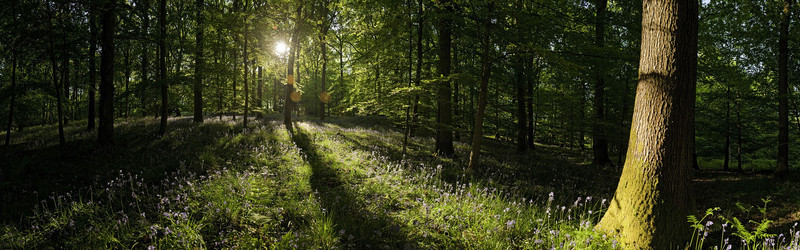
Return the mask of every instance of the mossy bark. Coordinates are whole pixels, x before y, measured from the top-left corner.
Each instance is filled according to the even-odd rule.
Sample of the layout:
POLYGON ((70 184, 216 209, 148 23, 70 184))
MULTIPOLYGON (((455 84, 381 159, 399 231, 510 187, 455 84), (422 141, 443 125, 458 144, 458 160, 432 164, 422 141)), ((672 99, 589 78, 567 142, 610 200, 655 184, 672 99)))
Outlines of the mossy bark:
POLYGON ((693 147, 692 139, 694 122, 697 50, 697 26, 698 0, 644 0, 641 56, 636 99, 627 155, 622 175, 615 194, 606 213, 596 228, 618 235, 623 245, 633 249, 675 249, 687 243, 691 233, 685 218, 694 211, 694 201, 690 191, 690 181, 693 147))

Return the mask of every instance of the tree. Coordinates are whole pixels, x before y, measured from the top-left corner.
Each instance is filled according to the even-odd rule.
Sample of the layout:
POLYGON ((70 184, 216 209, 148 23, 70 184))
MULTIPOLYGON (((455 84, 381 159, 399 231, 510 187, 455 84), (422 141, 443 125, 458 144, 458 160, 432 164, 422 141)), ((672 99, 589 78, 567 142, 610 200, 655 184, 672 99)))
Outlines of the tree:
POLYGON ((102 26, 101 37, 101 50, 100 80, 99 91, 100 96, 99 105, 99 114, 98 143, 100 147, 108 147, 114 145, 114 97, 115 89, 113 81, 115 54, 114 35, 116 27, 116 3, 112 0, 104 0, 101 9, 101 22, 102 26))
POLYGON ((599 230, 616 233, 626 247, 641 249, 666 249, 675 248, 686 242, 691 233, 686 225, 686 216, 694 212, 694 203, 690 191, 690 175, 693 149, 692 136, 693 135, 697 57, 698 0, 646 0, 643 7, 642 36, 638 86, 627 156, 619 184, 607 211, 597 226, 599 230))
POLYGON ((203 84, 204 46, 203 42, 204 36, 204 19, 203 14, 204 4, 204 0, 196 0, 196 37, 195 60, 195 76, 193 89, 194 95, 194 114, 193 121, 197 123, 203 123, 203 96, 202 98, 203 84))
POLYGON ((444 156, 451 156, 454 152, 453 144, 452 121, 452 105, 450 79, 449 80, 451 65, 450 58, 452 38, 452 28, 451 17, 453 10, 453 3, 448 0, 444 0, 440 2, 441 6, 438 27, 439 31, 438 38, 439 46, 438 51, 439 55, 438 74, 440 78, 437 82, 437 104, 438 110, 437 115, 436 138, 435 151, 437 155, 444 156))
MULTIPOLYGON (((16 40, 12 42, 11 54, 12 68, 11 84, 10 91, 10 98, 8 119, 6 131, 5 142, 5 146, 9 146, 10 144, 12 122, 14 117, 13 112, 14 112, 14 108, 16 93, 17 65, 16 50, 15 48, 18 42, 16 40)), ((16 31, 17 27, 16 2, 12 2, 12 6, 11 9, 13 17, 12 28, 16 31)), ((19 40, 19 35, 14 38, 19 40)))
MULTIPOLYGON (((612 164, 608 154, 608 141, 605 132, 605 117, 604 110, 605 86, 604 71, 602 66, 604 63, 600 62, 595 67, 595 84, 594 107, 593 136, 593 160, 595 165, 603 166, 612 164)), ((605 15, 608 0, 597 0, 596 9, 595 32, 595 45, 600 49, 604 48, 605 19, 605 15)))
POLYGON ((774 174, 778 177, 784 176, 788 171, 789 145, 788 132, 789 129, 788 124, 788 64, 789 52, 788 48, 789 28, 792 0, 783 0, 783 10, 780 28, 778 51, 778 79, 778 99, 779 103, 778 122, 778 151, 777 166, 774 174))
POLYGON ((294 65, 296 58, 296 52, 299 48, 299 43, 298 38, 300 30, 300 26, 302 11, 302 5, 297 7, 295 21, 295 25, 294 29, 292 33, 291 44, 289 51, 289 58, 287 66, 287 84, 285 89, 284 108, 284 121, 286 128, 290 131, 292 131, 292 123, 291 115, 293 103, 291 97, 292 93, 294 90, 294 65))
POLYGON ((490 1, 488 5, 488 15, 484 21, 484 30, 482 38, 481 47, 483 54, 481 60, 481 76, 478 109, 475 115, 475 122, 472 140, 468 169, 475 169, 479 164, 479 157, 482 137, 484 113, 487 100, 488 84, 491 72, 491 45, 489 36, 491 28, 491 15, 493 11, 494 2, 490 1))
POLYGON ((167 71, 166 60, 166 18, 166 0, 159 0, 159 23, 160 31, 158 39, 159 63, 159 78, 161 101, 160 114, 161 116, 158 134, 163 136, 166 132, 167 127, 168 105, 168 84, 166 78, 167 71))

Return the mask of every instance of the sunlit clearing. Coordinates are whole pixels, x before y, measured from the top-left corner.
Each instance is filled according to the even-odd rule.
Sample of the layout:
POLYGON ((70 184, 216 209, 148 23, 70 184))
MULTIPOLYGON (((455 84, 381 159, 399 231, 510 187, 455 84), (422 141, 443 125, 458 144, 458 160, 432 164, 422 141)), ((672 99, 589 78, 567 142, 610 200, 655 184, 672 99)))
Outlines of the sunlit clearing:
POLYGON ((289 50, 289 48, 286 43, 280 41, 276 43, 274 51, 275 50, 276 55, 282 56, 286 54, 289 50))

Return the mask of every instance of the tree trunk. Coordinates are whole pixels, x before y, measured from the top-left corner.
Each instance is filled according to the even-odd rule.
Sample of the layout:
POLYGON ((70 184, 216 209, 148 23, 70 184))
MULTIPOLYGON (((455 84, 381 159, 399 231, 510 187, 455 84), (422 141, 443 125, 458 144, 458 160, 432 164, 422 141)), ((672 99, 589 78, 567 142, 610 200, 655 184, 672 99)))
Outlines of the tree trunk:
POLYGON ((11 98, 10 96, 9 112, 7 125, 6 132, 5 145, 8 146, 10 145, 10 136, 12 125, 15 100, 16 94, 15 96, 16 82, 16 75, 17 63, 16 54, 14 49, 12 49, 12 66, 11 87, 10 92, 11 98))
POLYGON ((99 107, 99 116, 98 143, 100 147, 108 147, 114 145, 114 115, 113 110, 115 86, 113 81, 114 71, 114 59, 115 55, 114 34, 117 23, 115 10, 116 6, 115 1, 107 0, 103 3, 101 21, 102 25, 101 42, 101 48, 100 83, 99 90, 100 94, 99 107))
POLYGON ((528 144, 526 140, 528 128, 527 127, 526 102, 525 94, 526 92, 525 88, 526 86, 524 68, 524 62, 523 55, 517 54, 515 57, 514 66, 516 87, 517 113, 517 152, 526 152, 528 144))
POLYGON ((301 18, 302 10, 302 5, 296 9, 296 20, 294 29, 292 34, 291 43, 291 47, 289 53, 289 58, 287 66, 287 84, 285 89, 284 110, 284 122, 285 126, 289 131, 293 131, 292 126, 292 119, 291 115, 293 103, 291 99, 291 95, 294 90, 294 64, 296 59, 295 56, 298 53, 295 53, 299 46, 298 35, 300 28, 300 24, 299 19, 301 18))
POLYGON ((248 28, 247 19, 245 18, 244 32, 243 37, 244 37, 243 56, 243 68, 244 76, 243 74, 244 92, 244 110, 243 123, 243 127, 247 127, 248 123, 249 109, 249 98, 248 67, 248 28))
POLYGON ((260 65, 257 69, 257 92, 255 102, 256 102, 256 106, 255 106, 259 111, 256 116, 259 119, 263 117, 263 84, 264 80, 263 77, 262 68, 260 65))
MULTIPOLYGON (((416 58, 417 62, 415 71, 416 73, 414 83, 414 87, 419 87, 421 83, 422 68, 423 62, 423 38, 424 6, 422 0, 418 0, 418 7, 417 11, 418 15, 416 45, 416 58)), ((419 94, 415 94, 413 99, 412 110, 412 114, 410 124, 408 131, 408 137, 414 137, 414 130, 416 123, 418 120, 419 110, 418 106, 419 102, 419 94)))
POLYGON ((729 169, 730 152, 731 142, 730 114, 730 97, 731 99, 730 90, 730 86, 727 86, 726 91, 727 93, 726 98, 726 109, 725 118, 723 123, 725 127, 725 142, 723 148, 724 157, 723 166, 723 171, 728 171, 729 169))
POLYGON ((158 134, 162 135, 166 134, 168 114, 168 84, 166 80, 167 69, 166 62, 166 21, 166 0, 159 0, 159 20, 160 32, 158 40, 159 54, 159 76, 161 99, 160 116, 161 114, 160 124, 158 134))
POLYGON ((89 83, 87 88, 88 92, 88 100, 87 123, 87 131, 95 130, 96 108, 95 92, 97 80, 96 63, 96 54, 97 50, 96 46, 97 30, 95 17, 96 15, 96 8, 92 6, 89 13, 89 27, 90 31, 88 59, 89 83))
POLYGON ((534 89, 538 88, 538 84, 539 72, 538 68, 534 71, 533 67, 539 67, 534 65, 531 57, 527 57, 525 61, 525 65, 528 73, 525 78, 526 83, 528 92, 526 96, 527 112, 527 119, 528 123, 526 133, 528 147, 532 150, 535 148, 534 131, 535 130, 534 125, 535 116, 533 100, 534 100, 534 89))
POLYGON ((736 123, 737 129, 737 164, 738 172, 743 172, 742 165, 743 164, 742 159, 742 132, 743 134, 742 128, 741 117, 740 112, 741 106, 741 102, 738 91, 736 97, 736 107, 737 125, 736 123))
POLYGON ((697 57, 698 0, 646 0, 643 7, 642 36, 639 76, 632 127, 626 161, 618 187, 606 213, 597 226, 598 230, 617 234, 626 248, 645 249, 669 249, 683 246, 691 235, 691 228, 686 225, 687 216, 694 213, 694 201, 690 189, 692 157, 697 57))
MULTIPOLYGON (((322 93, 327 93, 327 88, 326 84, 327 78, 327 39, 328 28, 327 23, 322 32, 320 45, 322 50, 320 50, 322 59, 321 80, 321 87, 322 93)), ((324 121, 326 117, 326 102, 321 100, 320 105, 321 110, 320 111, 320 118, 324 121)), ((326 17, 327 19, 327 14, 326 17)))
MULTIPOLYGON (((595 86, 594 104, 593 139, 593 160, 595 165, 600 166, 604 166, 612 164, 608 154, 608 143, 605 132, 604 96, 605 88, 605 80, 604 78, 605 70, 602 66, 606 62, 599 62, 595 68, 595 86)), ((596 8, 595 33, 596 45, 601 51, 604 46, 604 37, 606 9, 608 0, 597 0, 596 8)))
POLYGON ((193 91, 194 93, 194 100, 193 121, 197 123, 203 123, 203 87, 204 53, 204 46, 203 42, 204 36, 204 18, 203 14, 204 6, 204 0, 196 0, 196 17, 197 21, 196 26, 196 36, 195 59, 195 75, 193 91))
MULTIPOLYGON (((68 125, 70 117, 69 115, 70 111, 70 92, 69 71, 70 67, 69 52, 68 45, 66 37, 66 32, 62 32, 62 68, 61 72, 62 76, 62 82, 61 86, 63 87, 63 100, 62 105, 65 110, 64 115, 62 117, 64 125, 68 125)), ((70 14, 65 12, 67 12, 67 8, 65 5, 64 9, 65 14, 70 14)))
POLYGON ((453 11, 452 2, 448 0, 444 0, 440 2, 443 5, 439 19, 438 51, 439 55, 438 74, 440 78, 437 82, 437 108, 438 106, 437 118, 435 151, 437 155, 447 157, 453 155, 454 151, 453 145, 452 124, 452 108, 450 79, 449 79, 451 68, 451 52, 452 32, 451 21, 449 16, 453 11))
POLYGON ((468 169, 474 170, 479 165, 480 155, 481 140, 483 136, 483 119, 487 100, 488 84, 491 72, 491 46, 490 41, 491 21, 493 13, 494 3, 490 1, 489 3, 487 16, 484 21, 484 30, 481 43, 482 54, 481 65, 481 73, 480 90, 478 100, 478 108, 475 115, 475 121, 471 144, 471 149, 469 158, 468 169))
POLYGON ((150 85, 149 76, 149 65, 150 61, 149 56, 149 40, 150 38, 148 30, 149 28, 149 16, 150 0, 142 0, 142 15, 141 13, 142 22, 141 59, 141 96, 140 100, 142 107, 143 116, 147 116, 147 105, 148 101, 147 94, 147 89, 150 85))
POLYGON ((124 55, 125 67, 124 71, 125 79, 125 84, 124 99, 125 99, 123 112, 122 112, 124 116, 126 121, 127 121, 129 114, 129 98, 130 100, 129 91, 129 87, 131 75, 131 66, 130 47, 131 47, 130 43, 126 43, 125 49, 123 51, 124 55))
POLYGON ((788 127, 788 51, 789 28, 792 0, 783 0, 784 6, 780 28, 778 53, 779 53, 778 63, 779 67, 778 92, 779 109, 778 126, 778 151, 777 166, 774 175, 777 177, 783 177, 788 171, 789 166, 788 159, 789 152, 788 127))

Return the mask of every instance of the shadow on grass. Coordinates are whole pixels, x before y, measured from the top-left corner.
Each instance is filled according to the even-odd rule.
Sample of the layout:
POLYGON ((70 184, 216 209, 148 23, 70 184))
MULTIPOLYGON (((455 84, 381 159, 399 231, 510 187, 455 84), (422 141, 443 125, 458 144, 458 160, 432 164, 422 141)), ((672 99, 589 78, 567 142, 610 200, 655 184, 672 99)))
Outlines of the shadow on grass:
POLYGON ((319 193, 323 208, 327 209, 338 232, 345 232, 339 236, 343 245, 352 248, 365 249, 382 247, 394 249, 411 247, 411 241, 405 237, 408 232, 397 222, 384 213, 375 213, 367 209, 365 202, 359 199, 350 189, 349 185, 335 166, 336 162, 325 158, 308 134, 296 123, 290 137, 300 149, 311 167, 312 173, 310 180, 311 187, 319 193))
POLYGON ((36 137, 25 134, 19 136, 35 139, 33 144, 27 141, 12 145, 0 152, 0 200, 4 205, 0 207, 0 223, 20 223, 36 213, 34 207, 51 196, 69 193, 89 200, 108 183, 120 177, 120 173, 130 173, 144 178, 145 185, 158 184, 171 173, 181 170, 201 175, 212 170, 211 166, 220 168, 229 165, 244 165, 236 163, 249 160, 250 150, 242 147, 242 140, 261 140, 257 138, 234 138, 243 131, 240 125, 223 122, 214 122, 208 119, 205 124, 193 124, 190 118, 171 118, 166 136, 157 136, 158 120, 145 118, 126 122, 119 121, 115 128, 115 138, 116 144, 112 150, 96 150, 95 145, 96 133, 83 131, 82 125, 76 122, 66 128, 68 141, 62 158, 58 144, 47 143, 58 137, 56 132, 45 133, 46 129, 30 130, 36 137))

